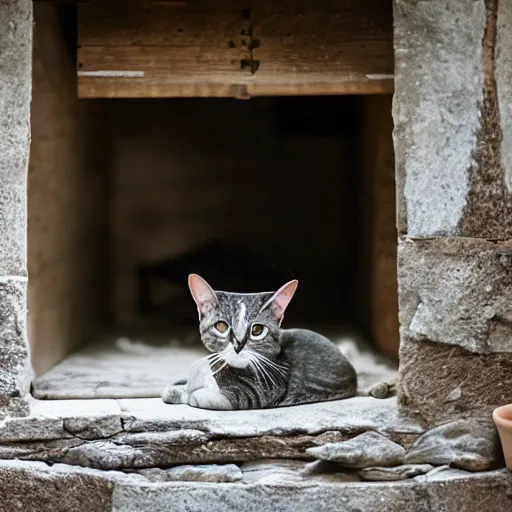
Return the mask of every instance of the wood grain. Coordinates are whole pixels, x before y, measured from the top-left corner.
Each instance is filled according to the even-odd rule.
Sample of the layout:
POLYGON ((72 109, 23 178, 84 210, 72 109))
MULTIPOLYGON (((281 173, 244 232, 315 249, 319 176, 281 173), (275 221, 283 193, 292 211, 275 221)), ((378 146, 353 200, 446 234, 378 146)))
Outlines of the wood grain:
POLYGON ((399 335, 398 308, 396 207, 395 192, 394 155, 392 135, 393 124, 391 112, 391 96, 366 97, 363 102, 362 161, 364 207, 366 212, 364 249, 366 273, 370 277, 367 288, 368 298, 366 305, 369 309, 369 319, 373 338, 380 350, 386 355, 394 360, 398 359, 399 335))
POLYGON ((262 95, 351 94, 374 94, 391 92, 393 88, 392 12, 390 2, 380 0, 319 0, 285 1, 275 5, 267 0, 260 0, 249 9, 238 0, 227 1, 197 0, 184 5, 130 2, 113 2, 79 5, 78 92, 80 97, 172 97, 211 96, 246 97, 262 95))

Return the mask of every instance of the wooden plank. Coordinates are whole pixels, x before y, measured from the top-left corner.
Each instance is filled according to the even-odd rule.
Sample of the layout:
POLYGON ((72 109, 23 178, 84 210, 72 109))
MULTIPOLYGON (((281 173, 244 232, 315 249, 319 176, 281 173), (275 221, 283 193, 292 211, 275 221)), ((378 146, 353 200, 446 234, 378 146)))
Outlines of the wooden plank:
POLYGON ((393 57, 391 3, 377 0, 319 0, 285 1, 275 6, 269 1, 260 0, 249 10, 237 0, 196 0, 182 7, 131 2, 126 3, 113 2, 79 6, 78 92, 80 97, 157 97, 220 96, 248 97, 263 95, 341 94, 372 94, 393 92, 393 57))
POLYGON ((363 232, 364 276, 369 276, 366 288, 367 299, 366 306, 369 310, 367 317, 371 326, 371 334, 376 344, 383 353, 394 360, 398 360, 399 334, 398 312, 397 257, 397 244, 394 153, 392 136, 393 124, 391 110, 391 96, 376 96, 364 98, 362 112, 362 170, 363 182, 364 225, 363 232))
POLYGON ((392 20, 391 3, 384 1, 377 2, 372 0, 317 0, 313 2, 288 0, 277 5, 261 2, 251 11, 256 20, 253 37, 256 42, 256 47, 253 51, 253 58, 259 61, 258 75, 268 75, 268 79, 276 80, 279 76, 297 75, 297 77, 316 75, 321 76, 325 80, 367 80, 367 76, 392 75, 394 70, 392 39, 392 20))

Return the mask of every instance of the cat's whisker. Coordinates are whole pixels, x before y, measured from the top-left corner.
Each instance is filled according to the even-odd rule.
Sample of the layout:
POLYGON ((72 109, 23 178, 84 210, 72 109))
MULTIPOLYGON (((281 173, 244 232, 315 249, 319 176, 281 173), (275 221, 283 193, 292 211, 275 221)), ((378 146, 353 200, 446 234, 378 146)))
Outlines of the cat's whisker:
POLYGON ((215 356, 219 355, 217 353, 213 353, 203 357, 196 361, 190 368, 190 370, 191 370, 200 363, 206 360, 208 360, 214 356, 215 356))
POLYGON ((276 363, 262 354, 260 354, 256 353, 258 357, 262 359, 277 370, 285 371, 286 369, 286 367, 277 363, 276 363))
POLYGON ((261 382, 263 386, 267 387, 270 391, 272 384, 272 383, 261 369, 261 368, 257 361, 253 359, 254 360, 249 360, 251 365, 254 370, 257 377, 261 382))
POLYGON ((269 368, 267 372, 267 370, 263 362, 258 356, 259 355, 255 352, 247 350, 247 355, 252 359, 254 363, 260 370, 261 376, 265 376, 265 380, 266 382, 268 378, 270 384, 274 384, 275 386, 275 383, 273 379, 271 379, 271 372, 269 368))
POLYGON ((277 364, 272 361, 261 354, 248 350, 251 355, 259 360, 269 371, 274 372, 279 372, 283 378, 287 376, 286 367, 277 364))
POLYGON ((255 358, 254 361, 258 366, 261 370, 263 374, 267 376, 271 382, 273 386, 277 386, 277 384, 273 378, 271 373, 262 363, 262 361, 255 358))
POLYGON ((266 379, 260 378, 261 373, 256 365, 253 360, 249 358, 249 364, 250 368, 252 368, 257 379, 262 382, 263 386, 267 384, 265 380, 266 379))

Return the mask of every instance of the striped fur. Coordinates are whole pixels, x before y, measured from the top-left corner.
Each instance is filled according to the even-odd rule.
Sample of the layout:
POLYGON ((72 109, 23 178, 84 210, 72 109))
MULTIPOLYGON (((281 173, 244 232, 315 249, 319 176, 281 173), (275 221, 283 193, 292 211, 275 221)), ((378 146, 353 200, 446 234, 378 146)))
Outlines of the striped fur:
POLYGON ((198 306, 201 338, 210 355, 197 362, 191 370, 186 385, 168 387, 162 399, 168 403, 187 403, 192 406, 208 409, 232 410, 270 408, 346 398, 356 394, 357 378, 353 367, 332 342, 320 334, 303 329, 281 330, 280 325, 284 312, 296 288, 296 282, 289 283, 275 293, 242 294, 223 292, 214 292, 200 277, 194 276, 201 281, 191 282, 191 291, 198 306), (224 321, 229 327, 228 331, 220 333, 215 326, 224 321), (254 335, 255 323, 263 330, 259 337, 254 335))

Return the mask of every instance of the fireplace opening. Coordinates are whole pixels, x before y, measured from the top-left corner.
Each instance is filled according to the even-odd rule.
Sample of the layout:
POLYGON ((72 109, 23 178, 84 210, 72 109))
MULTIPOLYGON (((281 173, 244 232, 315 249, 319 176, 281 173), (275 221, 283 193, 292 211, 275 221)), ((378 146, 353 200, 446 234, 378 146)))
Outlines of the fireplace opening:
POLYGON ((125 99, 77 100, 73 55, 61 29, 62 19, 51 6, 35 5, 36 23, 47 30, 36 31, 28 217, 29 265, 29 337, 32 364, 36 374, 32 392, 36 398, 156 397, 170 381, 184 377, 191 363, 205 353, 198 338, 196 310, 186 286, 187 274, 195 271, 208 280, 214 289, 244 292, 270 291, 296 277, 300 287, 287 313, 284 326, 314 328, 340 342, 364 343, 396 361, 398 345, 396 271, 396 243, 391 106, 391 95, 270 96, 242 101, 230 98, 125 99))

